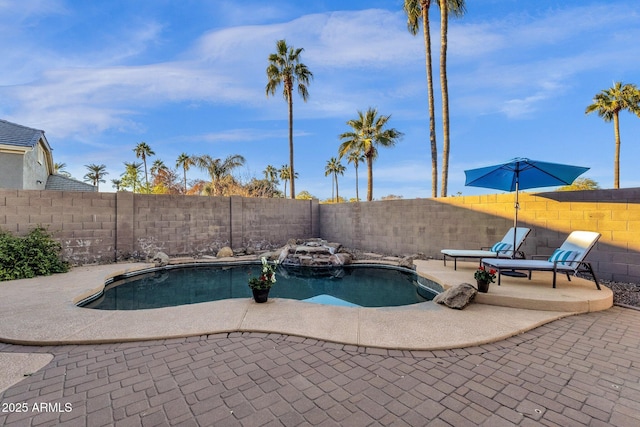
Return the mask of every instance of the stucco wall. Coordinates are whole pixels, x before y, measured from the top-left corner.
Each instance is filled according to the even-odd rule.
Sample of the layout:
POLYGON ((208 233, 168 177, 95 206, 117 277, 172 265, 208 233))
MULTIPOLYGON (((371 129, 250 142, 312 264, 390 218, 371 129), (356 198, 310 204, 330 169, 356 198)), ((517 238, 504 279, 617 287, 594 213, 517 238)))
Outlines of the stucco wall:
POLYGON ((23 184, 23 154, 9 153, 0 151, 0 188, 13 189, 21 189, 23 184))
POLYGON ((23 185, 22 189, 29 190, 44 190, 49 173, 47 165, 46 153, 42 152, 40 162, 38 156, 40 150, 44 150, 40 146, 40 142, 31 150, 27 151, 24 155, 23 178, 23 185))
MULTIPOLYGON (((354 204, 320 205, 321 237, 365 250, 396 254, 422 253, 433 258, 442 259, 440 252, 442 248, 476 249, 490 245, 501 239, 509 227, 513 226, 514 210, 514 194, 456 197, 437 199, 395 200, 354 204)), ((640 282, 640 188, 631 189, 570 192, 555 192, 532 194, 520 193, 519 225, 533 229, 524 246, 525 254, 549 254, 563 242, 572 230, 598 231, 603 235, 588 259, 602 278, 623 281, 640 282)))

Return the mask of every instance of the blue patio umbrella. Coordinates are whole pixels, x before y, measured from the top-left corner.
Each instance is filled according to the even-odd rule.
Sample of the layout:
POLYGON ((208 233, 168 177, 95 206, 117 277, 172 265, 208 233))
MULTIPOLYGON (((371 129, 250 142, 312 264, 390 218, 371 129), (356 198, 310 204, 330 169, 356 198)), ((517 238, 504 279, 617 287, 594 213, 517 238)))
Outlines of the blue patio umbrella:
MULTIPOLYGON (((485 188, 489 188, 507 191, 515 191, 515 209, 514 228, 517 228, 519 204, 518 200, 519 190, 563 185, 570 185, 580 175, 590 169, 584 167, 538 161, 525 158, 515 158, 505 163, 465 171, 466 178, 465 185, 485 188)), ((515 241, 516 233, 514 233, 514 253, 511 257, 515 257, 515 241)))

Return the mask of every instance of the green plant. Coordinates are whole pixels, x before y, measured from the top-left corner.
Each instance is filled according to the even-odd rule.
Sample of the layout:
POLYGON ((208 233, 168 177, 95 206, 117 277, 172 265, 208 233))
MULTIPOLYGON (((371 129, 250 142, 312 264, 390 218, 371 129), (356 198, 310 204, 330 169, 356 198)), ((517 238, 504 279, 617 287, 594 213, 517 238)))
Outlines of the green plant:
POLYGON ((476 271, 474 274, 474 278, 478 281, 482 282, 493 283, 496 277, 496 270, 492 269, 488 271, 486 270, 484 266, 480 266, 476 271))
POLYGON ((44 227, 39 226, 31 230, 25 237, 16 237, 7 232, 0 230, 0 281, 19 279, 64 272, 68 271, 70 265, 60 257, 61 247, 60 243, 53 238, 44 227))
POLYGON ((276 281, 276 272, 278 261, 275 261, 271 266, 265 257, 261 257, 262 266, 262 270, 260 276, 256 277, 249 277, 249 288, 257 290, 266 290, 271 288, 276 281))

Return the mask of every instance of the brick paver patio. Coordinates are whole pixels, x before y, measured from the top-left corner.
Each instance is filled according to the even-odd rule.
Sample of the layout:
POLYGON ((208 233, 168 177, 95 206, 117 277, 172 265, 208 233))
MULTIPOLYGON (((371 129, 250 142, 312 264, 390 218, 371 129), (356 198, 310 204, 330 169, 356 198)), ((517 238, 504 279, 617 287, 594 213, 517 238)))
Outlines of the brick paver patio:
POLYGON ((445 351, 400 351, 350 346, 276 334, 236 333, 157 341, 78 346, 27 347, 0 343, 0 351, 53 353, 52 363, 0 394, 0 425, 15 426, 87 425, 92 426, 263 426, 338 426, 447 426, 510 426, 635 426, 640 425, 640 311, 616 307, 609 310, 565 318, 495 344, 445 351))

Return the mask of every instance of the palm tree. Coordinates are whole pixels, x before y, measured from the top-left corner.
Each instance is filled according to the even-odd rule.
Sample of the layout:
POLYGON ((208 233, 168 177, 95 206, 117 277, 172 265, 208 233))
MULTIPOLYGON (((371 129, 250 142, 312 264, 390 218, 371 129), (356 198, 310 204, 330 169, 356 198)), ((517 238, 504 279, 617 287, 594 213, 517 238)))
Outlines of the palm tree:
POLYGON ((151 169, 150 169, 152 176, 152 177, 156 175, 160 172, 168 169, 167 167, 162 160, 158 159, 156 159, 152 165, 151 169))
POLYGON ((103 164, 99 165, 95 164, 91 164, 89 165, 85 165, 89 172, 84 176, 84 182, 91 182, 95 186, 97 191, 99 191, 99 184, 100 182, 104 183, 106 181, 102 178, 109 173, 106 170, 106 166, 103 164))
POLYGON ((290 175, 290 170, 289 166, 285 164, 280 168, 279 173, 279 178, 283 181, 284 189, 283 193, 285 194, 285 199, 286 197, 287 183, 290 179, 291 173, 290 175))
POLYGON ((263 172, 265 176, 265 179, 268 181, 273 185, 277 184, 278 182, 278 172, 279 172, 275 167, 271 165, 267 165, 267 166, 263 172))
POLYGON ((235 155, 230 155, 223 161, 220 159, 214 159, 210 156, 205 154, 194 158, 195 165, 200 168, 207 171, 210 176, 214 195, 221 195, 222 191, 221 184, 222 179, 230 175, 232 170, 245 164, 246 159, 242 156, 237 154, 235 155))
POLYGON ((364 162, 365 158, 363 154, 359 151, 353 151, 349 153, 347 159, 348 163, 353 163, 355 168, 356 180, 356 201, 359 202, 359 194, 358 173, 358 169, 359 163, 364 162))
POLYGON ((441 93, 442 97, 443 146, 441 197, 446 197, 448 188, 448 171, 450 148, 449 115, 448 93, 447 70, 446 64, 447 50, 448 16, 452 13, 455 16, 462 16, 465 11, 465 0, 439 0, 441 23, 440 27, 441 33, 440 68, 441 93))
POLYGON ((291 180, 290 193, 290 199, 295 198, 294 146, 293 145, 293 91, 295 83, 297 82, 297 91, 305 103, 309 97, 307 86, 313 77, 312 73, 305 64, 300 63, 300 56, 303 50, 302 48, 296 49, 292 46, 287 46, 285 39, 276 41, 277 52, 269 55, 269 65, 266 70, 268 81, 266 88, 266 96, 273 95, 282 82, 283 86, 283 95, 288 104, 289 132, 289 164, 290 170, 289 179, 291 180))
POLYGON ((429 119, 429 129, 432 167, 432 197, 437 198, 438 176, 438 171, 437 160, 438 156, 436 139, 435 118, 432 61, 430 32, 429 9, 431 5, 431 0, 404 0, 404 9, 408 17, 407 25, 410 33, 417 36, 420 25, 420 20, 422 20, 423 35, 426 55, 426 61, 425 61, 427 80, 428 97, 429 119))
POLYGON ((116 189, 117 192, 120 191, 120 188, 122 184, 122 180, 118 179, 113 179, 111 180, 112 184, 112 187, 116 189))
POLYGON ((335 183, 335 191, 336 197, 334 200, 333 193, 334 186, 332 181, 332 198, 336 203, 339 199, 338 184, 338 177, 337 179, 338 174, 343 175, 346 168, 340 162, 337 158, 333 157, 327 162, 325 169, 325 176, 329 176, 329 175, 333 174, 333 180, 335 183))
POLYGON ((176 167, 181 167, 183 170, 183 191, 185 195, 187 192, 187 176, 186 174, 190 167, 191 166, 195 165, 194 159, 190 156, 185 153, 181 153, 177 159, 176 163, 176 167))
POLYGON ((67 163, 54 163, 54 174, 56 174, 70 178, 71 178, 71 174, 67 171, 65 169, 67 165, 65 164, 67 163))
POLYGON ((344 141, 339 148, 339 159, 351 152, 355 151, 362 152, 367 161, 368 173, 367 200, 371 202, 373 193, 373 161, 377 158, 378 152, 377 146, 386 147, 393 147, 401 138, 404 134, 394 128, 384 129, 388 122, 391 116, 378 116, 377 109, 370 107, 365 113, 358 111, 358 119, 349 120, 347 123, 352 129, 352 131, 341 134, 340 139, 344 141))
POLYGON ((134 194, 136 192, 136 188, 140 186, 140 182, 139 178, 140 168, 142 167, 142 163, 130 162, 124 162, 125 167, 125 171, 122 175, 121 185, 123 188, 127 188, 131 187, 134 194))
POLYGON ((595 112, 607 122, 613 121, 614 125, 615 144, 614 165, 614 188, 619 189, 619 172, 620 150, 619 112, 623 110, 627 110, 640 117, 640 90, 633 84, 624 84, 621 82, 615 82, 613 87, 602 91, 594 96, 592 104, 587 107, 585 113, 588 114, 595 112))
POLYGON ((138 144, 133 150, 135 152, 136 158, 141 158, 144 164, 145 177, 145 181, 147 192, 149 189, 149 185, 147 169, 147 164, 146 160, 148 156, 155 155, 155 152, 151 150, 151 149, 147 143, 143 141, 138 144))
MULTIPOLYGON (((285 198, 286 198, 287 182, 291 180, 291 170, 287 164, 280 166, 282 167, 278 170, 279 178, 282 180, 284 185, 284 189, 283 193, 285 198)), ((299 178, 299 173, 295 172, 295 179, 299 178)))

